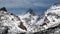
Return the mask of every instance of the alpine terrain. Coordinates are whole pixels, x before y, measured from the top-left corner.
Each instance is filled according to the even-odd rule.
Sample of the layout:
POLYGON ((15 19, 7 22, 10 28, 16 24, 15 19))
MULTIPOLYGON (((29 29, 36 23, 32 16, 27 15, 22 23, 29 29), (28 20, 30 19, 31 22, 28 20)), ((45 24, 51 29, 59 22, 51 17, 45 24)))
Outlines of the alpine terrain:
POLYGON ((16 15, 12 13, 8 12, 7 11, 5 7, 0 8, 0 34, 60 34, 60 4, 53 4, 47 11, 46 10, 44 15, 40 16, 34 13, 32 9, 30 9, 26 12, 24 14, 16 15))

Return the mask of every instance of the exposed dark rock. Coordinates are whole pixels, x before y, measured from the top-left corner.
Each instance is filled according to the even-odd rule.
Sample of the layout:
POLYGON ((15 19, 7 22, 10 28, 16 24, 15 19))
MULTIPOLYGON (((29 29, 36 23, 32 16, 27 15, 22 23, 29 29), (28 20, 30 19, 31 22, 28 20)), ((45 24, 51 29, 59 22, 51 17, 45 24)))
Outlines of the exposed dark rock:
POLYGON ((43 34, 39 32, 34 32, 36 33, 32 33, 35 34, 43 34))
POLYGON ((20 28, 27 31, 27 29, 23 24, 23 22, 20 22, 20 25, 17 27, 21 27, 20 28))
POLYGON ((30 9, 25 13, 29 13, 28 12, 34 16, 37 15, 32 11, 34 10, 30 9))
POLYGON ((23 32, 21 33, 19 34, 27 34, 23 32))
POLYGON ((59 19, 60 17, 60 16, 56 15, 56 18, 59 19))
POLYGON ((46 16, 44 21, 45 23, 49 23, 50 22, 47 18, 46 16))
POLYGON ((7 11, 5 7, 4 7, 0 9, 0 11, 7 11))
POLYGON ((6 27, 3 29, 3 30, 2 34, 7 34, 8 33, 8 29, 10 28, 6 27))
POLYGON ((52 21, 55 22, 55 20, 52 21))

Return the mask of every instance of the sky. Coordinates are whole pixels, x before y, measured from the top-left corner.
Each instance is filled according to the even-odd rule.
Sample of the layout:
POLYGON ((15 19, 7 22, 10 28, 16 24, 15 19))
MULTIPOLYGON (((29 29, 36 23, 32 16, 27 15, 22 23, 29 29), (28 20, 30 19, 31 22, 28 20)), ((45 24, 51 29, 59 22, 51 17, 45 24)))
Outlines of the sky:
POLYGON ((34 12, 39 15, 43 14, 52 4, 56 3, 60 3, 60 0, 0 0, 0 9, 2 7, 6 7, 7 11, 18 15, 23 13, 27 11, 29 10, 27 9, 32 9, 33 11, 34 12))

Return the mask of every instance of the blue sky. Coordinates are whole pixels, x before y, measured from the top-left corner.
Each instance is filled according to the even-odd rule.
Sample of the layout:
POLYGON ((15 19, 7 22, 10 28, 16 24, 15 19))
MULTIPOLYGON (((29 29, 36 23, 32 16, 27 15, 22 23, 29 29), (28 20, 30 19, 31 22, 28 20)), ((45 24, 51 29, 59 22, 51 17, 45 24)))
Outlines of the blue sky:
POLYGON ((0 0, 0 7, 6 7, 9 12, 16 14, 20 14, 27 11, 29 8, 33 9, 34 12, 39 15, 44 13, 44 11, 46 11, 52 4, 56 3, 60 3, 60 0, 0 0))

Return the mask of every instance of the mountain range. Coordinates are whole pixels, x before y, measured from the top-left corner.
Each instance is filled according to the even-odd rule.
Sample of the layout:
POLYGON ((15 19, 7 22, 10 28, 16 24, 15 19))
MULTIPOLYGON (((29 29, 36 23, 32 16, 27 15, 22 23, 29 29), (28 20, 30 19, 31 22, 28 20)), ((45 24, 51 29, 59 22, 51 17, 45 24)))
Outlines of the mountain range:
POLYGON ((19 15, 16 15, 12 13, 8 12, 7 11, 5 7, 0 8, 0 34, 60 34, 60 4, 53 4, 47 11, 46 10, 44 15, 40 16, 34 13, 32 9, 30 9, 23 14, 19 15))

